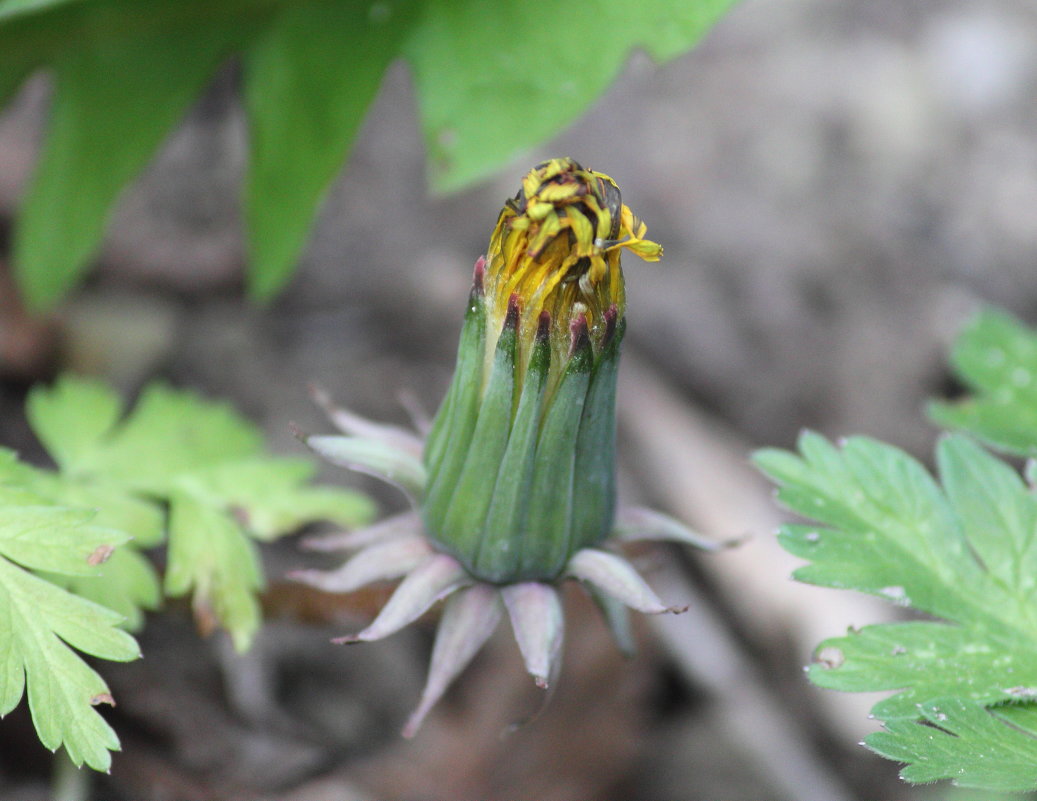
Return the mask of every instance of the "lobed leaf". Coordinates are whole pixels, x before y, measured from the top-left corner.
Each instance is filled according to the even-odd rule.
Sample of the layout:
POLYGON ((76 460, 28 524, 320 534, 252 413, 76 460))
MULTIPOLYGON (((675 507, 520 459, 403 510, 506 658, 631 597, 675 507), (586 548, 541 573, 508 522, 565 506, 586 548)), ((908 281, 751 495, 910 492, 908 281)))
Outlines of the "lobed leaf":
MULTIPOLYGON (((29 420, 62 469, 55 475, 16 464, 0 450, 0 474, 57 502, 97 507, 97 521, 136 534, 135 546, 150 547, 163 541, 167 522, 160 502, 170 505, 168 565, 164 590, 171 596, 191 593, 202 628, 226 627, 239 647, 245 647, 258 625, 259 615, 255 591, 263 584, 257 556, 248 536, 270 540, 317 520, 330 520, 349 527, 367 520, 373 511, 371 503, 357 493, 309 486, 315 468, 307 461, 266 456, 260 431, 225 404, 206 401, 193 394, 155 383, 144 389, 135 408, 126 416, 114 392, 98 382, 66 376, 49 388, 35 388, 29 398, 29 420)), ((140 624, 144 609, 156 608, 160 599, 158 578, 150 564, 135 551, 126 551, 103 569, 104 576, 59 580, 61 584, 124 613, 130 628, 140 624)))
MULTIPOLYGON (((867 742, 883 754, 909 763, 902 775, 911 782, 946 778, 979 787, 989 774, 984 767, 1019 763, 1015 746, 1031 748, 996 716, 982 708, 1037 696, 1037 499, 1014 470, 962 435, 945 435, 936 452, 940 484, 916 461, 899 450, 865 438, 852 438, 837 448, 818 435, 806 433, 799 440, 799 454, 770 450, 757 453, 756 464, 779 484, 778 499, 791 510, 816 523, 783 525, 778 537, 785 549, 809 561, 794 577, 815 584, 866 591, 941 619, 871 626, 822 643, 808 675, 819 686, 848 691, 894 690, 894 694, 876 705, 872 713, 886 721, 886 732, 867 742), (937 698, 944 713, 957 716, 945 730, 976 739, 993 726, 1000 736, 988 743, 982 764, 972 742, 952 741, 925 723, 937 698)), ((1023 782, 1017 771, 1006 782, 1023 782)), ((993 790, 1009 784, 989 784, 993 790)))
POLYGON ((72 761, 106 771, 110 765, 110 751, 119 749, 117 736, 93 707, 112 700, 104 681, 73 652, 73 648, 103 659, 129 661, 140 656, 135 640, 117 627, 123 619, 119 614, 70 593, 13 562, 63 573, 83 573, 91 554, 113 542, 112 532, 84 524, 91 514, 40 505, 24 506, 12 491, 0 496, 0 713, 0 717, 10 712, 27 691, 31 715, 42 744, 53 750, 63 745, 72 761))
POLYGON ((115 547, 129 540, 129 534, 86 524, 94 515, 91 511, 55 507, 39 500, 38 505, 27 504, 24 497, 16 504, 0 489, 0 555, 29 568, 49 570, 70 575, 95 573, 98 564, 106 560, 115 547))
POLYGON ((260 623, 260 612, 255 593, 263 583, 257 550, 229 514, 207 504, 187 490, 171 494, 170 530, 165 592, 173 598, 193 592, 192 602, 197 621, 203 632, 208 633, 221 624, 229 631, 239 652, 247 649, 260 623))
POLYGON ((864 743, 880 755, 909 764, 901 772, 901 777, 914 784, 952 778, 957 785, 994 791, 1028 791, 1037 787, 1037 707, 1032 703, 988 709, 982 704, 951 696, 932 700, 920 706, 921 721, 900 720, 887 723, 884 731, 869 735, 864 743))
POLYGON ((315 464, 307 458, 277 458, 265 456, 218 464, 193 472, 197 491, 215 505, 236 512, 241 524, 258 540, 271 540, 317 520, 328 521, 352 529, 372 518, 375 510, 373 504, 367 497, 355 492, 324 487, 314 487, 309 484, 316 472, 315 464))
POLYGON ((90 600, 117 613, 123 618, 121 624, 127 631, 136 632, 143 628, 145 610, 155 610, 161 606, 162 596, 161 584, 152 563, 139 551, 131 547, 123 547, 116 550, 106 562, 91 575, 81 575, 71 576, 41 572, 42 577, 80 597, 90 600))
POLYGON ((951 355, 951 362, 955 373, 974 394, 963 400, 951 403, 939 402, 930 404, 929 414, 938 424, 969 431, 995 447, 1007 452, 1029 457, 1037 457, 1037 334, 1006 313, 986 308, 974 318, 956 340, 951 355))

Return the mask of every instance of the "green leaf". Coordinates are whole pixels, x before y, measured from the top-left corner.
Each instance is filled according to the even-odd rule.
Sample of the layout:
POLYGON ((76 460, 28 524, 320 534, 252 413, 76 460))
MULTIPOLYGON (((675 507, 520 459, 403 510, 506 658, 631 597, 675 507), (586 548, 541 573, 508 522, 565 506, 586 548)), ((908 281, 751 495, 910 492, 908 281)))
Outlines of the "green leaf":
POLYGON ((928 413, 940 425, 968 430, 998 449, 1028 457, 1037 457, 1037 334, 1009 315, 987 308, 975 317, 957 339, 952 350, 951 360, 955 373, 974 394, 956 403, 932 403, 928 413))
POLYGON ((126 542, 130 537, 124 533, 85 524, 94 516, 89 510, 57 509, 41 501, 40 505, 29 505, 22 503, 14 505, 1 489, 0 492, 0 554, 26 567, 74 575, 95 573, 97 565, 106 559, 115 547, 126 542))
POLYGON ((109 210, 124 186, 139 172, 221 62, 238 54, 245 65, 244 89, 253 149, 245 192, 253 295, 265 299, 283 285, 299 255, 321 199, 346 156, 388 64, 403 56, 412 65, 433 186, 449 191, 484 177, 521 152, 545 140, 586 110, 620 71, 631 50, 641 46, 657 59, 670 58, 693 45, 733 0, 598 0, 534 10, 517 0, 486 3, 475 0, 378 0, 185 0, 141 6, 139 0, 9 0, 0 3, 0 104, 33 69, 51 68, 56 84, 48 135, 15 232, 15 273, 29 303, 38 310, 52 306, 81 275, 102 237, 109 210))
POLYGON ((122 625, 126 630, 136 632, 144 627, 144 610, 156 610, 161 605, 162 595, 161 585, 152 563, 140 552, 130 547, 123 547, 116 550, 94 575, 66 576, 45 572, 39 575, 55 584, 64 588, 78 596, 92 601, 117 613, 123 618, 122 625))
POLYGON ((383 0, 379 3, 326 1, 286 5, 246 54, 245 101, 250 123, 251 154, 245 195, 251 258, 250 285, 253 296, 266 300, 281 288, 294 270, 321 201, 342 166, 366 112, 377 91, 386 67, 398 54, 401 39, 410 26, 416 3, 399 0, 383 0))
POLYGON ((216 465, 196 471, 197 493, 215 505, 233 511, 243 526, 258 540, 271 540, 317 520, 332 522, 348 528, 356 527, 371 519, 375 511, 374 505, 366 496, 346 490, 307 486, 317 471, 314 463, 308 459, 259 457, 216 465))
MULTIPOLYGON (((349 527, 367 521, 373 512, 371 502, 354 492, 308 486, 315 468, 307 461, 265 455, 260 431, 225 404, 206 401, 193 394, 155 383, 144 389, 134 411, 124 416, 118 399, 111 390, 94 381, 66 376, 50 388, 35 388, 29 398, 29 420, 62 469, 56 476, 0 460, 0 477, 64 503, 98 508, 98 522, 133 533, 138 547, 149 547, 162 542, 166 520, 159 502, 171 505, 169 556, 164 590, 172 596, 193 592, 195 610, 206 631, 220 625, 228 629, 239 648, 247 645, 258 624, 258 604, 253 593, 263 583, 255 552, 247 537, 270 540, 317 520, 330 520, 349 527)), ((143 610, 158 606, 157 576, 141 555, 130 552, 105 567, 105 577, 62 583, 125 614, 131 627, 140 624, 143 610)))
MULTIPOLYGON (((888 721, 882 753, 899 741, 904 749, 897 758, 910 763, 903 776, 912 781, 965 777, 957 772, 921 779, 926 752, 919 745, 920 706, 939 698, 955 698, 962 703, 987 705, 1037 697, 1037 500, 1015 471, 963 436, 946 436, 936 448, 941 488, 914 459, 893 448, 864 438, 849 439, 839 450, 817 435, 805 434, 799 441, 800 455, 770 450, 756 454, 756 463, 780 485, 778 497, 789 509, 818 523, 786 525, 779 534, 782 546, 810 562, 794 574, 801 580, 826 586, 862 590, 943 619, 871 626, 822 643, 808 675, 819 686, 848 691, 894 690, 898 692, 874 706, 874 715, 888 721)), ((995 762, 1002 756, 988 750, 987 755, 956 764, 981 776, 979 759, 995 762)))
POLYGON ((730 4, 732 0, 653 0, 634 4, 611 0, 558 4, 532 12, 528 3, 515 0, 486 3, 475 0, 427 0, 422 17, 404 48, 414 71, 432 186, 441 191, 455 190, 489 174, 503 163, 555 134, 585 111, 617 75, 633 48, 642 46, 658 58, 669 58, 692 46, 730 4))
POLYGON ((54 583, 117 612, 126 618, 124 625, 130 631, 138 630, 143 622, 143 609, 156 609, 161 599, 159 580, 153 566, 137 549, 157 545, 165 539, 164 513, 155 503, 135 496, 116 486, 81 481, 77 478, 42 470, 17 462, 12 452, 0 450, 0 500, 9 499, 19 492, 23 503, 44 502, 82 508, 78 515, 92 515, 92 523, 120 532, 119 541, 127 542, 98 567, 65 575, 41 570, 36 572, 54 583))
POLYGON ((262 452, 262 438, 258 431, 226 404, 206 401, 189 392, 174 390, 160 383, 151 384, 142 393, 134 412, 116 426, 112 406, 98 399, 112 391, 95 381, 65 375, 51 388, 39 386, 31 392, 28 409, 30 422, 64 471, 75 475, 90 476, 160 495, 181 474, 217 463, 254 456, 262 452), (83 431, 76 431, 80 409, 83 415, 83 431), (76 432, 69 445, 69 431, 76 432), (104 405, 104 414, 96 411, 104 405))
POLYGON ((179 120, 238 37, 238 27, 229 23, 202 25, 191 19, 175 20, 162 29, 116 39, 111 32, 127 11, 118 3, 93 3, 75 47, 63 50, 53 63, 55 82, 47 139, 22 206, 14 240, 15 271, 29 307, 39 310, 52 306, 80 276, 101 239, 110 208, 123 186, 143 168, 172 125, 179 120))
POLYGON ((948 696, 921 704, 922 722, 899 720, 886 724, 886 731, 870 734, 865 741, 872 750, 893 760, 910 763, 901 772, 902 778, 913 783, 924 783, 952 777, 959 786, 998 791, 1028 791, 1037 787, 1037 708, 1032 704, 987 709, 983 705, 948 696))
POLYGON ((50 388, 38 386, 31 391, 27 399, 27 414, 34 431, 51 456, 63 471, 75 473, 81 464, 89 470, 89 453, 98 447, 99 441, 111 431, 122 416, 123 405, 117 393, 101 381, 66 376, 61 378, 50 388))
POLYGON ((0 5, 0 20, 6 20, 21 15, 34 14, 58 6, 79 3, 89 2, 89 0, 1 0, 0 5))
POLYGON ((31 714, 41 742, 53 751, 63 744, 72 762, 107 771, 110 765, 110 751, 119 749, 118 737, 93 707, 112 700, 105 682, 73 652, 71 648, 108 660, 129 661, 140 656, 135 640, 117 628, 121 615, 71 594, 14 563, 62 572, 83 573, 83 564, 112 545, 112 532, 84 524, 90 514, 56 507, 21 505, 12 491, 0 498, 0 661, 0 717, 13 710, 27 690, 31 714))
POLYGON ((255 593, 262 585, 261 569, 255 547, 228 513, 215 509, 196 498, 190 491, 172 493, 168 563, 165 581, 165 592, 172 597, 182 596, 193 590, 193 605, 196 617, 204 633, 222 625, 230 632, 238 651, 246 651, 260 623, 260 612, 255 593))

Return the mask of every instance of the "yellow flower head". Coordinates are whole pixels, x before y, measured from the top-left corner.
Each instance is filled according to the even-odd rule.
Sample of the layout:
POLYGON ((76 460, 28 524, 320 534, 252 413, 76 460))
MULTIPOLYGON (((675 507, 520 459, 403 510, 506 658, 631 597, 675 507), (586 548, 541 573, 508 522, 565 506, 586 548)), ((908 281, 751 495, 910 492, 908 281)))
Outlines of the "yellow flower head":
POLYGON ((563 352, 568 346, 570 329, 583 318, 597 350, 606 327, 606 311, 622 317, 625 301, 624 281, 620 264, 620 251, 627 248, 647 261, 656 261, 663 255, 661 246, 644 238, 647 228, 622 201, 619 188, 610 176, 584 168, 571 158, 558 158, 538 164, 524 177, 521 190, 504 204, 490 241, 485 278, 489 330, 499 331, 510 307, 517 305, 520 314, 519 341, 528 349, 545 312, 549 315, 552 341, 563 352))

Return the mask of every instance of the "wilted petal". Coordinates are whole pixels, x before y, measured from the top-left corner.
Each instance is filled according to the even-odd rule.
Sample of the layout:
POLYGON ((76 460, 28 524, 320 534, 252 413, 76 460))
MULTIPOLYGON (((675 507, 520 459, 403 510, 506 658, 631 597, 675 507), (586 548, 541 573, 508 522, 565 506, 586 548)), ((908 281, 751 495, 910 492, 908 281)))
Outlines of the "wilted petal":
POLYGON ((422 439, 404 428, 378 423, 367 419, 335 404, 327 391, 320 386, 314 385, 310 388, 313 399, 322 409, 336 428, 348 435, 359 438, 376 440, 420 459, 423 446, 422 439))
POLYGON ((716 551, 736 545, 738 540, 718 541, 710 539, 689 528, 676 519, 657 511, 641 507, 627 507, 618 509, 612 534, 614 538, 622 542, 645 541, 671 541, 710 551, 716 551))
POLYGON ((415 735, 428 713, 457 676, 467 665, 494 631, 501 617, 501 607, 496 589, 488 585, 480 584, 456 593, 447 600, 437 632, 427 681, 419 704, 408 720, 402 732, 403 736, 409 738, 415 735))
POLYGON ((515 636, 527 670, 534 678, 538 687, 546 688, 553 683, 560 668, 561 652, 564 636, 564 618, 561 601, 556 590, 549 585, 537 582, 526 582, 503 587, 501 594, 507 608, 515 636))
POLYGON ((423 496, 426 483, 426 471, 419 458, 375 439, 329 435, 302 436, 303 442, 316 453, 331 463, 376 476, 398 486, 413 499, 418 500, 423 496))
POLYGON ((683 611, 688 607, 666 607, 647 584, 627 561, 614 554, 591 548, 585 548, 574 554, 567 567, 567 575, 588 582, 628 606, 644 613, 655 614, 666 612, 678 613, 683 611))
POLYGON ((447 555, 436 555, 428 558, 410 572, 397 588, 384 607, 372 623, 359 633, 334 639, 335 643, 348 643, 377 640, 394 633, 419 617, 438 600, 472 581, 457 561, 447 555))
POLYGON ((304 570, 292 572, 289 577, 328 592, 351 592, 375 581, 397 578, 406 574, 423 562, 433 552, 428 543, 420 534, 408 537, 398 537, 373 544, 355 554, 340 568, 332 571, 304 570))
POLYGON ((352 531, 339 532, 304 538, 301 544, 303 548, 313 551, 324 552, 362 548, 377 542, 384 542, 398 537, 422 534, 422 528, 419 516, 413 512, 406 512, 386 519, 370 526, 352 531))

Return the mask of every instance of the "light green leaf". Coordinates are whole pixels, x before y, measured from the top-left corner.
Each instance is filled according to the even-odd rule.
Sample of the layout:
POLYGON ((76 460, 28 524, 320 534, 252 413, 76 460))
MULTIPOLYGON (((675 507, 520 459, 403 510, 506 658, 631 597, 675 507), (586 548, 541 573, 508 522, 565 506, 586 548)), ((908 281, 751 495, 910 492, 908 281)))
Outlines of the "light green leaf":
POLYGON ((161 585, 153 565, 144 555, 131 547, 120 547, 93 575, 67 576, 43 572, 41 576, 81 597, 92 601, 117 613, 124 619, 122 625, 126 630, 136 632, 144 627, 144 610, 156 610, 161 605, 162 595, 161 585))
MULTIPOLYGON (((905 732, 918 732, 919 704, 950 696, 964 703, 991 704, 1037 697, 1037 499, 1013 470, 963 436, 945 436, 936 450, 942 489, 915 460, 894 448, 863 438, 850 439, 839 450, 817 435, 805 434, 799 442, 800 455, 765 450, 756 455, 757 464, 780 485, 778 499, 793 511, 818 523, 783 526, 779 538, 785 549, 810 561, 794 574, 801 580, 832 587, 859 589, 944 619, 872 626, 821 643, 809 677, 820 686, 848 691, 897 690, 896 694, 874 706, 873 714, 890 722, 882 753, 905 732)), ((905 739, 912 765, 925 756, 905 739)), ((915 782, 924 773, 907 768, 904 777, 915 782)))
POLYGON ((14 238, 15 272, 30 308, 43 309, 52 306, 80 276, 101 239, 110 208, 121 189, 145 165, 172 125, 177 122, 238 38, 239 26, 192 20, 178 20, 159 30, 114 39, 110 28, 118 25, 119 4, 95 3, 88 8, 74 48, 63 49, 53 64, 55 83, 47 139, 23 203, 14 238))
POLYGON ((8 560, 17 559, 27 566, 64 572, 82 572, 80 561, 84 553, 95 553, 113 541, 108 532, 82 523, 89 515, 55 507, 19 505, 12 493, 0 498, 0 608, 0 717, 11 711, 27 689, 31 714, 42 744, 53 750, 63 745, 73 762, 106 771, 110 764, 109 751, 118 749, 118 738, 93 707, 98 703, 111 702, 107 685, 69 647, 109 660, 128 661, 140 656, 135 640, 117 628, 121 615, 69 593, 8 560), (30 535, 36 546, 24 540, 30 535))
POLYGON ((251 151, 245 198, 251 257, 250 286, 253 296, 265 300, 280 289, 294 270, 322 198, 341 168, 388 64, 398 56, 400 40, 409 29, 416 4, 402 0, 382 0, 375 2, 319 0, 315 2, 284 5, 270 27, 259 36, 246 55, 245 105, 249 115, 251 151))
MULTIPOLYGON (((91 552, 103 556, 107 545, 124 542, 103 564, 62 575, 52 571, 61 563, 46 563, 51 570, 37 570, 38 574, 58 585, 109 608, 125 617, 125 628, 132 631, 140 629, 143 621, 143 609, 157 609, 161 599, 160 586, 156 572, 149 560, 135 549, 158 545, 165 537, 164 513, 156 503, 138 497, 117 486, 98 484, 39 469, 17 462, 11 452, 0 450, 0 504, 16 501, 23 505, 46 503, 77 507, 76 517, 91 518, 107 542, 97 544, 91 552), (110 529, 119 533, 117 537, 110 536, 110 529)), ((75 559, 75 549, 59 553, 61 559, 75 559)), ((89 547, 81 544, 80 551, 89 547)), ((4 511, 0 505, 0 518, 4 511)))
POLYGON ((0 484, 4 493, 23 492, 26 497, 44 499, 49 503, 89 510, 95 514, 93 521, 96 525, 124 532, 132 538, 132 546, 142 548, 157 545, 163 541, 165 534, 165 523, 163 511, 155 503, 132 494, 119 485, 96 482, 39 469, 16 461, 7 461, 14 453, 0 449, 0 484))
MULTIPOLYGON (((242 648, 258 625, 258 604, 252 593, 262 583, 255 554, 246 536, 269 540, 321 519, 351 526, 367 521, 373 512, 371 503, 355 492, 308 486, 315 467, 308 461, 272 457, 264 453, 262 437, 257 428, 224 404, 205 400, 192 393, 157 384, 145 388, 135 408, 121 420, 121 409, 112 391, 90 380, 64 377, 51 388, 35 388, 29 401, 30 421, 64 470, 56 476, 16 464, 0 450, 0 477, 60 503, 98 508, 97 522, 132 533, 135 546, 148 547, 162 542, 166 520, 159 502, 171 505, 169 566, 165 585, 167 594, 181 595, 193 590, 195 608, 206 630, 222 624, 242 648), (203 532, 215 532, 219 547, 207 552, 203 532), (192 535, 190 520, 198 519, 201 532, 192 535)), ((123 556, 106 568, 106 578, 64 584, 127 615, 129 627, 140 623, 143 609, 156 607, 156 576, 146 561, 135 554, 123 556)))
POLYGON ((50 449, 57 449, 62 467, 77 475, 88 476, 159 495, 182 473, 217 463, 256 455, 262 451, 262 437, 253 425, 242 418, 227 404, 207 401, 190 392, 174 390, 160 383, 151 384, 143 391, 134 411, 117 426, 108 425, 103 431, 98 423, 100 415, 95 414, 96 398, 104 391, 96 382, 69 376, 62 379, 52 388, 37 387, 31 395, 29 408, 30 422, 50 449), (64 444, 66 431, 74 428, 80 409, 84 410, 84 431, 72 449, 64 444))
POLYGON ((261 457, 216 465, 194 472, 195 491, 216 506, 232 510, 244 527, 259 540, 271 540, 318 520, 331 522, 350 528, 360 525, 371 519, 375 511, 374 504, 366 497, 354 491, 308 486, 316 471, 314 463, 308 459, 261 457))
POLYGON ((165 592, 173 598, 193 591, 193 605, 196 617, 203 631, 210 631, 221 624, 231 633, 236 649, 246 651, 260 623, 260 612, 255 593, 262 585, 261 569, 255 547, 227 513, 213 508, 186 491, 172 493, 170 500, 171 507, 168 563, 165 580, 165 592))
POLYGON ((90 469, 90 453, 98 447, 100 442, 115 426, 123 412, 123 404, 117 393, 101 381, 70 376, 62 376, 50 388, 38 385, 28 394, 26 411, 34 432, 46 448, 49 454, 63 471, 71 473, 90 469))
POLYGON ((884 731, 869 735, 865 741, 869 747, 885 757, 910 764, 901 771, 901 777, 914 784, 952 778, 957 785, 994 791, 1028 791, 1037 787, 1037 715, 1034 704, 987 709, 983 705, 948 696, 921 704, 920 711, 923 722, 900 720, 887 723, 884 731))
POLYGON ((4 491, 0 488, 0 554, 26 567, 65 573, 71 575, 96 573, 96 566, 108 558, 115 547, 129 541, 129 536, 119 531, 84 525, 95 515, 87 510, 64 509, 52 506, 41 500, 38 505, 12 504, 4 491))
POLYGON ((964 400, 952 403, 932 403, 929 408, 929 415, 940 425, 967 430, 999 449, 1028 457, 1037 457, 1037 334, 1004 312, 988 309, 978 313, 954 343, 951 360, 955 373, 974 394, 964 400))

